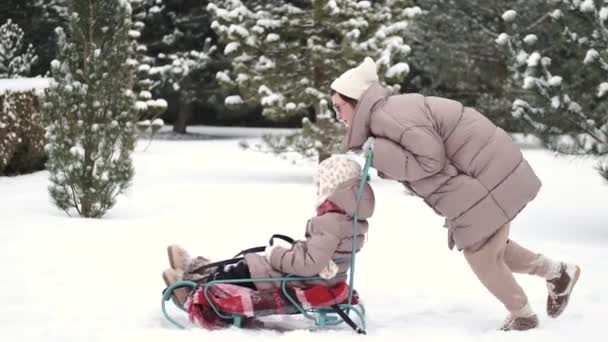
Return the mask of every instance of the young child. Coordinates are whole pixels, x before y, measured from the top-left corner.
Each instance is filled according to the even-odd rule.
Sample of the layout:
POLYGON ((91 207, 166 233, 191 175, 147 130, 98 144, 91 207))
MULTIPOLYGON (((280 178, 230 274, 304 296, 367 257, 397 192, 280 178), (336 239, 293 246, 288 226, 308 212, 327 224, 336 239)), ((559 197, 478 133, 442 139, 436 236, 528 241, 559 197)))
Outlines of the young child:
MULTIPOLYGON (((275 244, 266 248, 264 255, 253 253, 246 254, 243 260, 235 264, 213 270, 209 273, 197 274, 192 272, 211 261, 203 257, 191 258, 186 250, 176 245, 168 246, 168 254, 171 268, 163 271, 163 278, 167 286, 180 280, 201 280, 205 281, 235 279, 279 278, 289 274, 302 277, 321 276, 324 280, 301 282, 288 282, 288 286, 297 287, 307 287, 315 285, 330 287, 345 280, 351 255, 353 234, 353 218, 356 208, 358 187, 363 176, 361 167, 357 162, 344 155, 334 155, 319 164, 317 172, 317 190, 316 215, 308 220, 304 240, 295 241, 290 249, 275 244), (334 263, 338 259, 345 261, 334 263)), ((374 211, 375 197, 371 186, 366 181, 358 209, 358 231, 356 252, 362 248, 368 228, 367 219, 371 217, 374 211)), ((248 282, 235 284, 259 290, 269 289, 280 286, 280 281, 272 282, 248 282)), ((183 305, 189 293, 185 288, 174 290, 174 295, 178 302, 183 305)))

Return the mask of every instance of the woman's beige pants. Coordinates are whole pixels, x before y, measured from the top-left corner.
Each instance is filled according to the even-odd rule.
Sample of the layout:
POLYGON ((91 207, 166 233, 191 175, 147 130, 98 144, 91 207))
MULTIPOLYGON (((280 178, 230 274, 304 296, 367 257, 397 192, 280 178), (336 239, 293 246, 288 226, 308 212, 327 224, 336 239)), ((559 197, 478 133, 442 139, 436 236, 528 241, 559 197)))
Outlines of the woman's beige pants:
POLYGON ((514 278, 513 273, 523 273, 545 277, 548 272, 548 266, 546 261, 541 255, 527 250, 508 238, 509 234, 509 223, 500 229, 492 236, 486 240, 479 242, 464 249, 464 255, 471 268, 482 283, 496 298, 502 302, 509 311, 513 313, 523 308, 528 302, 527 296, 514 278))

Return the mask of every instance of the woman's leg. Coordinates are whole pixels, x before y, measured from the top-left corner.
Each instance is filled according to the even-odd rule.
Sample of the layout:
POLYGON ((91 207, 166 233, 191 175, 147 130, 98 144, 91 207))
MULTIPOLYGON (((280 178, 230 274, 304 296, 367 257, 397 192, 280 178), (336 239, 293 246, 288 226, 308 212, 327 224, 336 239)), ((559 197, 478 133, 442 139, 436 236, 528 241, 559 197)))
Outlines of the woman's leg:
POLYGON ((538 319, 530 308, 526 294, 516 281, 511 271, 504 260, 504 255, 508 238, 509 229, 509 225, 505 225, 492 236, 485 241, 480 242, 464 249, 464 255, 471 268, 482 283, 496 298, 504 304, 511 314, 510 318, 501 329, 505 330, 525 330, 533 328, 538 325, 538 319))
POLYGON ((505 261, 509 268, 514 272, 539 276, 546 279, 548 291, 547 304, 546 310, 549 316, 555 318, 561 314, 567 306, 571 292, 579 277, 580 273, 580 268, 576 265, 553 260, 541 254, 535 253, 521 246, 513 240, 509 240, 505 250, 505 261))
POLYGON ((535 253, 523 247, 514 241, 512 240, 508 240, 505 250, 505 262, 510 269, 515 273, 535 275, 548 279, 553 278, 559 274, 559 262, 556 262, 537 253, 535 253))

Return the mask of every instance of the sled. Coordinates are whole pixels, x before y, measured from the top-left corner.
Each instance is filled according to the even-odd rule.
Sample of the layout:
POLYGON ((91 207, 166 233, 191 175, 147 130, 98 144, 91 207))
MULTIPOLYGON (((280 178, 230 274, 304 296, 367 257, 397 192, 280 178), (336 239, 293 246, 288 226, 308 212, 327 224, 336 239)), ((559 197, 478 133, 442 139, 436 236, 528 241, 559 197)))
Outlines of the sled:
MULTIPOLYGON (((214 280, 201 284, 191 281, 179 281, 166 288, 163 292, 161 305, 163 314, 167 320, 177 327, 184 329, 182 325, 173 319, 167 312, 165 303, 172 299, 173 291, 180 288, 190 288, 194 295, 199 294, 198 299, 210 307, 219 320, 229 323, 234 326, 244 328, 249 327, 251 322, 257 322, 255 314, 234 313, 229 309, 231 300, 230 296, 222 296, 226 291, 219 291, 230 289, 230 284, 250 282, 281 282, 281 287, 276 294, 282 300, 289 301, 292 311, 287 314, 300 315, 313 322, 315 329, 324 329, 346 323, 358 334, 366 334, 365 308, 359 299, 354 287, 355 264, 358 228, 358 210, 364 187, 366 182, 369 178, 369 171, 373 157, 371 147, 367 152, 362 178, 357 191, 357 204, 353 219, 353 236, 351 257, 333 261, 337 263, 350 262, 348 274, 343 273, 335 276, 348 276, 348 283, 344 282, 331 288, 322 288, 318 286, 300 290, 295 296, 294 289, 287 286, 289 281, 301 281, 324 280, 320 277, 299 277, 291 275, 281 278, 236 279, 230 280, 214 280), (320 298, 321 305, 302 305, 301 297, 311 295, 320 298), (331 301, 323 301, 322 297, 333 296, 331 301), (359 323, 357 324, 351 317, 351 313, 355 314, 359 323)), ((209 264, 203 267, 219 267, 242 260, 245 253, 264 252, 265 246, 252 248, 242 251, 233 258, 209 264)), ((270 239, 269 245, 272 245, 275 238, 293 242, 291 238, 277 234, 270 239)), ((174 302, 177 307, 185 311, 186 309, 174 302)))

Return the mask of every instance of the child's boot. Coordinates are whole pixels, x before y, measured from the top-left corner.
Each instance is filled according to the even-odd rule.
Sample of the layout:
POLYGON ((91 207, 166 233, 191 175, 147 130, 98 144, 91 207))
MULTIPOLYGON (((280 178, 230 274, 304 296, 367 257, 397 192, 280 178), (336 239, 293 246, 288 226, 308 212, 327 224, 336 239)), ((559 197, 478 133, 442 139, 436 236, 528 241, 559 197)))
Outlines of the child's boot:
MULTIPOLYGON (((173 289, 172 297, 175 303, 180 306, 183 307, 185 304, 190 291, 188 288, 179 288, 174 290, 173 289)), ((173 269, 166 269, 162 274, 164 282, 168 287, 175 283, 181 280, 181 273, 173 269)))
POLYGON ((178 245, 174 245, 167 246, 167 250, 170 266, 175 270, 182 271, 186 270, 187 266, 191 259, 190 255, 185 249, 178 245))

